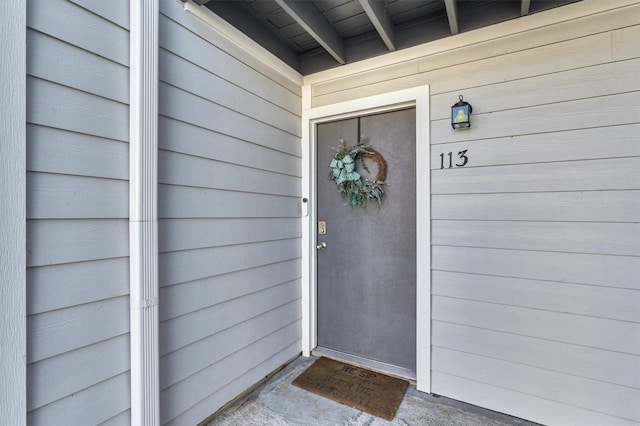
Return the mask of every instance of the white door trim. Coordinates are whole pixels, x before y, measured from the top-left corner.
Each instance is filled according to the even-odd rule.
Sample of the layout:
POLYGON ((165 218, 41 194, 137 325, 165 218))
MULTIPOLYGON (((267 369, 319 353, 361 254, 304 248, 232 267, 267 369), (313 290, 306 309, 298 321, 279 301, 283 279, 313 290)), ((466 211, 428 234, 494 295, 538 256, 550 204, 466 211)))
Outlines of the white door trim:
MULTIPOLYGON (((409 106, 416 106, 416 222, 417 243, 416 252, 417 259, 416 320, 416 379, 418 391, 430 392, 431 340, 430 320, 431 316, 431 288, 430 221, 430 135, 429 90, 428 85, 309 109, 303 111, 302 144, 303 160, 302 169, 302 350, 304 355, 308 357, 317 344, 316 309, 316 202, 316 152, 315 127, 318 123, 376 112, 387 111, 409 106)), ((302 92, 309 93, 309 89, 302 92)))

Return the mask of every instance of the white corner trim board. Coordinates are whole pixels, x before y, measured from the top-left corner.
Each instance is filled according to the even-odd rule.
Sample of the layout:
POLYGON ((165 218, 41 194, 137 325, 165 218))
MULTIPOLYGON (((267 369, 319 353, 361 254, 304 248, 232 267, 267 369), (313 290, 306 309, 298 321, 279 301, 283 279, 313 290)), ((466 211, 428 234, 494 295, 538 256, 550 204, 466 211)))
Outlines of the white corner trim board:
POLYGON ((0 247, 2 251, 0 258, 0 352, 0 409, 3 424, 23 425, 27 422, 26 367, 26 343, 27 339, 26 318, 26 114, 26 3, 22 0, 6 0, 0 3, 0 50, 3 56, 0 62, 0 114, 2 121, 0 128, 0 200, 0 247))
POLYGON ((129 194, 130 213, 130 306, 131 370, 131 423, 152 426, 160 424, 159 396, 159 338, 158 293, 157 182, 157 152, 158 92, 159 0, 132 0, 130 4, 130 186, 129 194))
MULTIPOLYGON (((394 92, 303 110, 302 171, 302 195, 308 200, 307 215, 302 217, 302 348, 304 355, 308 357, 317 344, 316 313, 316 251, 315 247, 316 223, 316 152, 315 130, 316 124, 370 113, 386 111, 412 106, 416 107, 416 188, 417 278, 416 359, 416 381, 418 390, 430 393, 431 383, 431 331, 430 327, 431 315, 430 194, 430 139, 429 86, 420 86, 394 92)), ((308 94, 308 88, 304 85, 303 92, 308 94)))

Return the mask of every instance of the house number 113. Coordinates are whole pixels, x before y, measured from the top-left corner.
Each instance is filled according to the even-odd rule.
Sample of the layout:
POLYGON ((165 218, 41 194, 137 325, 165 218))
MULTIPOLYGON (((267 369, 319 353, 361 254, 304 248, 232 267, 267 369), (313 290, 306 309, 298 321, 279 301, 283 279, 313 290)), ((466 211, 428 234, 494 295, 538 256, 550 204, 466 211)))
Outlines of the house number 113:
POLYGON ((468 150, 465 150, 458 152, 457 156, 458 156, 457 160, 455 164, 453 162, 453 153, 449 152, 445 155, 446 154, 441 152, 440 156, 441 162, 440 169, 448 168, 457 167, 462 167, 466 165, 469 159, 466 154, 468 150), (445 156, 449 158, 448 159, 448 165, 449 166, 445 167, 445 156))

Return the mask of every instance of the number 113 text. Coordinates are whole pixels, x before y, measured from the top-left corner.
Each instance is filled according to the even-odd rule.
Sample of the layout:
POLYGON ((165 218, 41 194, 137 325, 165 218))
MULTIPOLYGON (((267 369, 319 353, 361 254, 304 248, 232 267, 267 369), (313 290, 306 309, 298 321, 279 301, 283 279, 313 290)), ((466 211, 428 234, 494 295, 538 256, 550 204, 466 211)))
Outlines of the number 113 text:
POLYGON ((453 162, 453 152, 448 152, 447 154, 443 153, 440 154, 440 169, 456 167, 463 167, 467 164, 469 159, 466 154, 467 154, 468 150, 464 150, 457 153, 456 163, 453 162), (445 157, 447 157, 448 161, 445 160, 445 157))

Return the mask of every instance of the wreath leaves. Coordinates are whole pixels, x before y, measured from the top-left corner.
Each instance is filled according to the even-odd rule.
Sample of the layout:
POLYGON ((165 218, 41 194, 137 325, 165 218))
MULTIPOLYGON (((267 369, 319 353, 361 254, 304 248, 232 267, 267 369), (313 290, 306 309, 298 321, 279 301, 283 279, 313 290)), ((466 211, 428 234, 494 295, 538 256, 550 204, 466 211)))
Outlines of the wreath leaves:
POLYGON ((330 169, 329 176, 336 184, 340 193, 347 199, 347 204, 365 206, 369 200, 376 200, 380 206, 382 197, 384 193, 383 185, 385 185, 386 173, 386 163, 382 155, 371 147, 367 147, 363 140, 353 146, 347 146, 342 138, 338 148, 333 148, 336 152, 329 166, 330 169), (368 172, 370 172, 364 161, 365 158, 371 158, 378 164, 378 172, 374 180, 362 179, 362 177, 356 170, 356 164, 358 163, 368 172))

